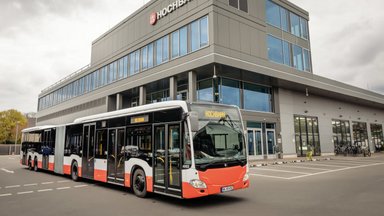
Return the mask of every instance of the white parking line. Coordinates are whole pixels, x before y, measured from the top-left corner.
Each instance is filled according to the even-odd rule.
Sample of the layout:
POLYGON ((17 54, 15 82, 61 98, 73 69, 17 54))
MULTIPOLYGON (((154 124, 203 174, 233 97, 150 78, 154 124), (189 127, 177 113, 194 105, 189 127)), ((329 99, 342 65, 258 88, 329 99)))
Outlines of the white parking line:
POLYGON ((293 166, 288 166, 286 167, 293 168, 305 169, 316 170, 324 170, 322 171, 331 170, 329 169, 319 168, 311 167, 299 166, 295 165, 293 166))
POLYGON ((8 194, 0 194, 0 197, 9 196, 13 194, 10 193, 6 193, 8 194))
POLYGON ((74 188, 79 188, 89 186, 87 185, 78 185, 74 186, 74 188))
POLYGON ((320 164, 308 163, 304 165, 314 166, 318 166, 333 167, 340 167, 338 168, 343 167, 349 167, 351 166, 338 165, 324 164, 320 164))
POLYGON ((61 187, 59 188, 55 188, 58 190, 70 189, 70 187, 61 187))
POLYGON ((16 188, 21 186, 19 185, 10 185, 12 186, 7 186, 5 187, 6 189, 11 188, 16 188))
POLYGON ((259 168, 252 168, 250 169, 257 170, 264 170, 268 171, 281 172, 288 173, 301 174, 305 175, 310 174, 312 173, 298 172, 294 171, 282 170, 275 169, 259 168))
MULTIPOLYGON (((356 161, 352 161, 340 160, 334 160, 332 161, 331 160, 331 164, 332 162, 336 163, 348 164, 355 165, 355 164, 360 165, 371 163, 373 162, 356 161)), ((378 162, 377 160, 376 162, 378 162)))
POLYGON ((57 183, 61 183, 70 182, 69 180, 60 180, 62 181, 57 181, 57 183))
POLYGON ((259 174, 255 174, 251 173, 248 175, 254 176, 258 176, 262 177, 273 178, 280 179, 289 180, 289 178, 282 177, 276 176, 265 175, 259 174))
POLYGON ((53 189, 43 189, 41 190, 36 191, 38 192, 42 192, 53 191, 53 189))
POLYGON ((42 182, 41 184, 43 185, 52 184, 55 182, 42 182))
POLYGON ((36 183, 33 183, 29 184, 24 184, 23 186, 27 187, 30 186, 36 186, 38 184, 36 183))
POLYGON ((9 173, 14 174, 14 171, 11 171, 7 169, 3 168, 0 169, 3 171, 9 173))
POLYGON ((289 180, 301 178, 306 177, 318 175, 330 173, 335 172, 348 170, 352 169, 356 169, 365 167, 381 165, 384 165, 384 163, 374 163, 376 164, 371 164, 358 166, 342 168, 340 169, 332 170, 321 172, 315 173, 304 175, 292 177, 289 178, 289 180))
POLYGON ((19 192, 17 193, 18 195, 27 194, 33 193, 33 191, 25 191, 23 192, 19 192))

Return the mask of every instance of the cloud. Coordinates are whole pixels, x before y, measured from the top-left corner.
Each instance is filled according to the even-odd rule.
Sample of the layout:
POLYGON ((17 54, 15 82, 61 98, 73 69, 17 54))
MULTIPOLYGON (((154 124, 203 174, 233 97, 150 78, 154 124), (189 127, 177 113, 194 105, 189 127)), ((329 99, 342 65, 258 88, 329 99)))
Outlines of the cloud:
POLYGON ((384 93, 384 44, 382 41, 382 35, 384 35, 384 15, 381 10, 384 6, 384 1, 378 0, 372 0, 368 2, 364 0, 340 0, 336 1, 332 0, 315 1, 301 0, 290 0, 294 3, 308 11, 310 15, 310 22, 311 48, 313 60, 314 73, 329 78, 374 91, 384 93))

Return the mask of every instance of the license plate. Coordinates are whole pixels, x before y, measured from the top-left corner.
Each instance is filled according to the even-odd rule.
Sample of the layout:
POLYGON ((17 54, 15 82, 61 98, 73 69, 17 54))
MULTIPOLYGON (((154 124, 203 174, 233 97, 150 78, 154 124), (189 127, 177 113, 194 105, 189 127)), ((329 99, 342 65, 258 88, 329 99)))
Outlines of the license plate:
POLYGON ((234 189, 233 186, 225 186, 227 187, 222 187, 221 190, 221 192, 228 192, 233 190, 234 189))

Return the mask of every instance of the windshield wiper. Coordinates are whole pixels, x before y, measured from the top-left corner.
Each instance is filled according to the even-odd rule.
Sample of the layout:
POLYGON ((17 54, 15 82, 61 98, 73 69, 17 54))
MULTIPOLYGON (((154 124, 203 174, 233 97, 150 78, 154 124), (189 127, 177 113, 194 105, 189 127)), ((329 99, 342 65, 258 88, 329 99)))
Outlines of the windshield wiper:
POLYGON ((219 124, 221 122, 225 123, 226 121, 230 127, 235 130, 238 130, 239 127, 238 126, 230 117, 227 113, 225 116, 225 117, 220 118, 219 122, 218 120, 219 124))
POLYGON ((233 157, 232 158, 228 158, 230 159, 226 162, 230 162, 234 161, 238 162, 241 166, 244 166, 246 164, 246 160, 245 159, 241 159, 233 157))
POLYGON ((209 166, 219 163, 224 163, 224 161, 222 160, 214 160, 216 161, 212 161, 208 163, 200 165, 199 166, 201 169, 206 170, 209 166))

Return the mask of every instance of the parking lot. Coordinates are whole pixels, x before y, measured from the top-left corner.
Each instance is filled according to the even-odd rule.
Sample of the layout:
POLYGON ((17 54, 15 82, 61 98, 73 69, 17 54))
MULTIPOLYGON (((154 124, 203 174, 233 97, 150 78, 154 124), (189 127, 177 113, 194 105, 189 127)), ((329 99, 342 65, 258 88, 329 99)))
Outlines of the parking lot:
POLYGON ((346 170, 357 169, 374 166, 384 165, 384 161, 382 160, 380 155, 375 157, 364 158, 362 157, 336 157, 323 159, 315 161, 304 161, 300 160, 289 162, 286 164, 280 164, 258 167, 254 167, 250 168, 250 175, 257 177, 270 178, 280 179, 285 180, 292 180, 314 176, 318 175, 327 174, 344 171, 346 170))
POLYGON ((117 186, 87 181, 73 182, 68 177, 47 172, 33 172, 20 165, 18 156, 0 156, 0 215, 23 215, 27 214, 38 215, 158 215, 189 215, 194 216, 199 215, 292 215, 296 216, 301 215, 321 216, 326 215, 346 215, 350 216, 373 215, 383 215, 384 173, 384 155, 377 155, 370 158, 356 157, 337 157, 327 160, 254 167, 250 168, 251 184, 249 189, 225 193, 213 196, 190 200, 182 200, 155 194, 145 199, 138 198, 125 188, 117 186))

